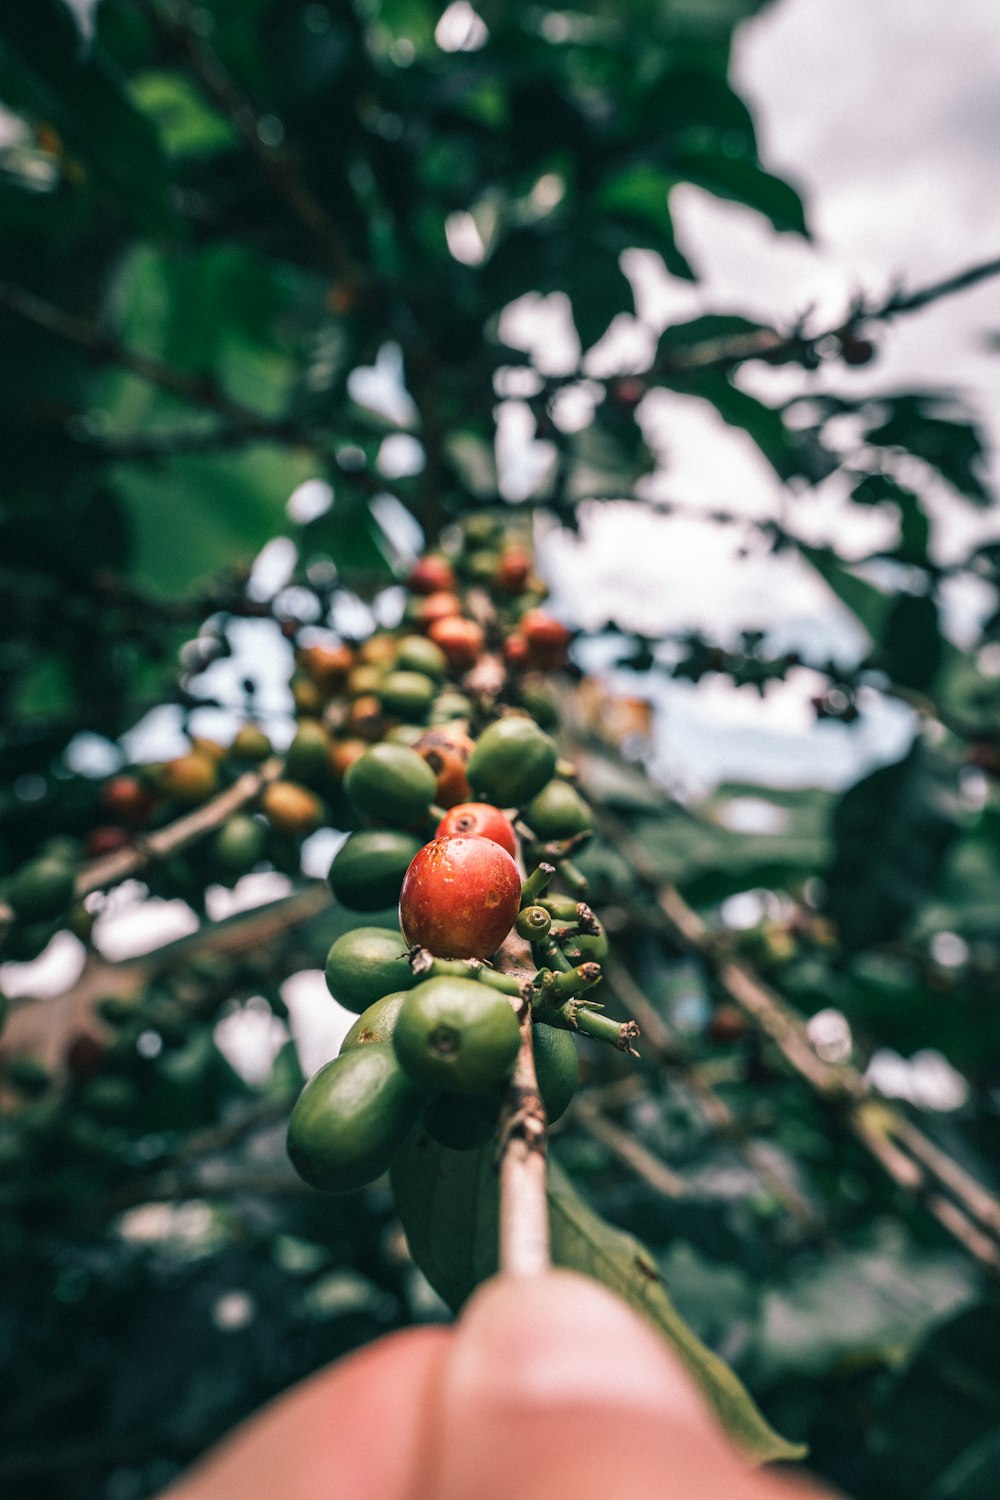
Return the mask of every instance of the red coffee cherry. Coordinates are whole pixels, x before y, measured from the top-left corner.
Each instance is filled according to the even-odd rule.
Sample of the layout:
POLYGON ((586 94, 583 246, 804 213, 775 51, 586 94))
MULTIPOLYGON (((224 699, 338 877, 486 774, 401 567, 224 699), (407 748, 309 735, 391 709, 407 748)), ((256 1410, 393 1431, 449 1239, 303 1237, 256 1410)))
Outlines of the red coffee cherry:
POLYGON ((408 581, 409 587, 412 593, 423 595, 432 595, 438 592, 451 591, 454 587, 454 574, 450 563, 440 555, 429 554, 419 559, 411 571, 408 581))
POLYGON ((426 630, 438 620, 460 614, 461 610, 461 602, 455 593, 448 591, 441 591, 428 595, 420 604, 417 615, 418 623, 426 630))
POLYGON ((480 658, 484 644, 484 634, 482 628, 475 622, 456 615, 436 620, 431 626, 428 633, 431 639, 444 653, 451 667, 459 670, 470 667, 480 658))
POLYGON ((531 573, 532 567, 532 556, 528 550, 518 544, 511 544, 504 548, 498 561, 495 572, 495 581, 498 587, 509 594, 515 595, 520 593, 531 573))
POLYGON ((530 665, 543 670, 553 670, 565 665, 571 634, 564 624, 540 609, 531 609, 520 620, 520 632, 527 644, 527 655, 530 665))
POLYGON ((494 953, 509 933, 519 909, 521 880, 512 856, 492 839, 479 837, 439 837, 424 846, 412 860, 403 882, 399 906, 401 931, 409 945, 427 948, 438 957, 486 959, 494 953))
POLYGON ((113 819, 130 826, 139 826, 147 821, 155 806, 156 800, 155 793, 135 775, 123 774, 114 777, 103 786, 100 797, 102 807, 113 819))
POLYGON ((495 806, 485 803, 467 801, 452 807, 438 825, 436 832, 436 838, 458 836, 487 838, 498 844, 514 857, 517 852, 516 835, 508 818, 495 806))
POLYGON ((448 809, 471 798, 471 790, 466 774, 466 766, 473 747, 473 741, 459 725, 444 724, 425 731, 415 743, 414 748, 427 762, 436 777, 435 801, 441 807, 448 809))

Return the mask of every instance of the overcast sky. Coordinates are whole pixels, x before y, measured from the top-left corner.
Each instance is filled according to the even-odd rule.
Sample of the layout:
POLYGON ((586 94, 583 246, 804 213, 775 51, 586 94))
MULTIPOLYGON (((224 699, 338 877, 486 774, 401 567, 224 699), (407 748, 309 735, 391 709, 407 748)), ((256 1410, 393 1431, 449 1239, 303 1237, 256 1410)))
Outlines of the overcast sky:
MULTIPOLYGON (((780 0, 738 33, 733 81, 754 109, 765 165, 794 182, 804 196, 815 242, 774 233, 760 216, 685 185, 671 197, 680 241, 702 276, 695 290, 646 265, 640 281, 640 310, 655 323, 705 310, 739 310, 786 323, 809 306, 835 321, 858 288, 878 295, 898 280, 916 287, 1000 253, 1000 195, 996 186, 1000 137, 1000 13, 995 0, 880 0, 780 0)), ((857 633, 808 569, 792 560, 736 562, 737 536, 688 521, 645 518, 619 507, 591 516, 583 545, 554 539, 549 555, 560 602, 569 615, 597 623, 612 593, 629 623, 652 631, 691 622, 726 636, 738 626, 777 625, 807 652, 828 642, 847 653, 858 643, 857 633)), ((665 756, 704 779, 773 773, 778 779, 850 781, 866 763, 896 755, 909 731, 895 712, 860 730, 812 726, 805 675, 761 706, 755 696, 670 686, 664 691, 665 756)), ((981 414, 995 442, 1000 427, 1000 363, 985 336, 1000 329, 999 279, 903 320, 879 338, 879 358, 867 369, 823 371, 815 380, 850 395, 931 385, 961 390, 981 414)), ((666 461, 658 492, 689 504, 775 514, 783 504, 780 486, 750 443, 697 403, 658 392, 649 400, 666 461)), ((859 552, 884 535, 885 521, 869 512, 846 521, 836 493, 800 501, 794 519, 803 533, 849 541, 859 552)), ((930 494, 939 554, 952 557, 985 529, 1000 535, 996 518, 978 515, 942 488, 930 494)), ((984 601, 970 588, 949 597, 950 627, 960 634, 984 601)), ((746 377, 766 400, 788 395, 788 373, 755 367, 746 377)))

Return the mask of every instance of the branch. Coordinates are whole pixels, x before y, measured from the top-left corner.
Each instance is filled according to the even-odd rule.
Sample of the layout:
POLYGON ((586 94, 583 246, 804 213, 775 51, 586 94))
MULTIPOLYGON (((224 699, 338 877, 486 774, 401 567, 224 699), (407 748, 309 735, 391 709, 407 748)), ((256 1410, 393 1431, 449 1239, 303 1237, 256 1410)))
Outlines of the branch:
POLYGON ((78 899, 139 874, 150 864, 173 856, 222 826, 235 813, 256 800, 267 786, 281 775, 284 764, 282 758, 272 757, 258 769, 243 773, 233 784, 200 806, 163 828, 142 837, 132 847, 118 851, 93 861, 79 873, 76 883, 76 895, 78 899))
POLYGON ((683 1179, 669 1168, 630 1133, 609 1119, 597 1103, 589 1095, 582 1095, 573 1102, 572 1115, 576 1123, 605 1146, 625 1165, 657 1192, 666 1197, 674 1199, 686 1196, 688 1189, 683 1179))
MULTIPOLYGON (((74 895, 77 900, 138 875, 152 863, 169 858, 220 827, 235 813, 255 800, 269 783, 279 778, 284 762, 274 756, 258 769, 244 773, 230 786, 207 802, 163 828, 141 837, 131 846, 94 860, 82 868, 76 878, 74 895)), ((14 922, 16 916, 7 903, 0 903, 0 934, 14 922)))
POLYGON ((732 1142, 755 1174, 801 1228, 812 1234, 820 1232, 823 1226, 813 1207, 800 1191, 779 1172, 766 1152, 755 1141, 746 1138, 735 1112, 703 1076, 703 1071, 687 1059, 680 1039, 647 998, 625 965, 609 958, 604 965, 608 980, 622 1004, 641 1026, 645 1046, 644 1051, 669 1075, 676 1075, 692 1097, 708 1126, 720 1136, 732 1142))
MULTIPOLYGON (((501 1110, 497 1156, 500 1201, 499 1260, 501 1272, 520 1277, 541 1274, 550 1267, 550 1254, 547 1185, 547 1122, 535 1071, 533 1048, 533 1024, 531 1004, 526 996, 519 1001, 520 1047, 501 1110)), ((513 934, 497 955, 497 969, 529 982, 532 974, 525 961, 530 953, 529 947, 513 934)))
POLYGON ((918 310, 941 298, 966 289, 1000 273, 1000 258, 994 258, 975 265, 961 272, 910 293, 896 291, 883 303, 882 307, 867 314, 870 318, 887 320, 901 313, 918 310))
POLYGON ((653 893, 668 932, 685 947, 698 953, 722 990, 774 1044, 791 1069, 822 1098, 838 1105, 849 1129, 899 1186, 918 1198, 955 1239, 991 1270, 1000 1273, 1000 1202, 906 1118, 899 1109, 878 1097, 859 1070, 847 1062, 832 1064, 820 1058, 812 1047, 803 1018, 756 975, 749 965, 726 956, 708 925, 684 900, 672 884, 661 880, 644 846, 619 821, 600 811, 597 819, 653 893))
POLYGON ((291 422, 274 420, 227 396, 213 377, 191 375, 156 357, 133 349, 87 320, 66 312, 25 289, 0 281, 0 308, 82 350, 99 362, 112 364, 188 402, 213 411, 228 422, 244 441, 269 440, 316 446, 318 441, 316 434, 291 422))

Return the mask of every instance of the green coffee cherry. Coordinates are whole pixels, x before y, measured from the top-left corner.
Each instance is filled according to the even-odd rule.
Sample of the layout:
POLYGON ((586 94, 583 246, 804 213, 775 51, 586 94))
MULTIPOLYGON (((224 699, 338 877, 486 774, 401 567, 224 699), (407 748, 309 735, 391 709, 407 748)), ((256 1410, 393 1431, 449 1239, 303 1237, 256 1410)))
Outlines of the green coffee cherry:
POLYGON ((565 780, 552 779, 528 803, 523 810, 524 820, 540 840, 562 840, 592 829, 593 819, 590 807, 573 786, 565 780))
POLYGON ((74 893, 75 878, 73 868, 61 858, 47 853, 22 866, 15 874, 8 889, 7 899, 20 920, 35 921, 57 917, 66 909, 74 893))
POLYGON ((549 1123, 553 1123, 563 1115, 573 1099, 579 1080, 579 1057, 573 1037, 569 1031, 546 1025, 536 1025, 533 1029, 533 1048, 537 1080, 549 1123))
POLYGON ((347 1009, 360 1013, 376 1001, 395 992, 408 989, 416 982, 412 969, 405 956, 406 944, 398 930, 374 927, 360 927, 343 934, 334 942, 328 952, 325 969, 326 984, 334 998, 347 1009))
POLYGON ((427 1094, 404 1073, 388 1043, 353 1048, 320 1069, 305 1086, 295 1106, 289 1124, 287 1142, 288 1156, 299 1175, 315 1188, 342 1194, 364 1186, 387 1170, 393 1156, 413 1126, 427 1094))
POLYGON ((467 773, 470 784, 480 797, 502 807, 521 806, 535 796, 552 777, 557 757, 556 746, 529 718, 511 715, 494 722, 480 735, 469 758, 467 773))
POLYGON ((399 1014, 393 1034, 393 1045, 401 1064, 414 1080, 448 1092, 482 1095, 509 1077, 519 1048, 520 1034, 516 1014, 507 998, 483 984, 461 978, 441 977, 424 981, 411 990, 399 1014))
POLYGON ((409 635, 400 640, 397 650, 395 664, 398 671, 419 673, 439 683, 446 675, 447 663, 444 653, 434 642, 421 635, 409 635))
POLYGON ((299 782, 311 787, 325 785, 329 772, 330 740, 322 725, 316 720, 304 719, 299 722, 298 730, 287 752, 285 762, 285 776, 294 782, 299 782))
POLYGON ((341 1044, 340 1055, 355 1047, 391 1041, 397 1018, 408 993, 406 990, 399 990, 380 999, 365 1009, 348 1031, 341 1044))
POLYGON ((436 779, 426 760, 415 751, 405 746, 383 742, 367 751, 351 764, 344 779, 344 788, 351 801, 360 812, 379 821, 403 827, 425 815, 435 794, 436 779))
POLYGON ((333 860, 329 874, 330 883, 334 894, 344 906, 357 911, 378 911, 398 903, 402 882, 411 861, 422 846, 421 840, 401 831, 382 829, 361 830, 349 836, 333 860))
POLYGON ((412 722, 423 723, 429 714, 437 689, 437 683, 422 672, 397 670, 390 673, 385 677, 380 688, 380 695, 383 707, 387 714, 412 722))
POLYGON ((251 870, 263 856, 267 842, 267 827, 249 815, 236 813, 217 832, 211 844, 211 858, 216 867, 230 874, 241 874, 251 870))

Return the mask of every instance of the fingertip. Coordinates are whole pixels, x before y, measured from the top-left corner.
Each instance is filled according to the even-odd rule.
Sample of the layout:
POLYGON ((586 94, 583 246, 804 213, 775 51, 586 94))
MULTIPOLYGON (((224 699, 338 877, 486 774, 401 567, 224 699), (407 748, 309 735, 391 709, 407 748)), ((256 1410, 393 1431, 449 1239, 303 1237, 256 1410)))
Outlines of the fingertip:
POLYGON ((675 1419, 714 1430, 714 1419, 690 1375, 659 1333, 615 1294, 593 1279, 568 1270, 556 1269, 536 1278, 495 1277, 479 1289, 463 1311, 457 1341, 447 1364, 452 1381, 469 1388, 494 1385, 498 1368, 503 1370, 506 1384, 519 1393, 518 1399, 538 1405, 597 1402, 623 1405, 633 1411, 670 1412, 675 1419))
POLYGON ((428 1461, 427 1448, 433 1429, 433 1409, 451 1329, 436 1326, 411 1329, 389 1335, 306 1380, 253 1417, 214 1451, 161 1500, 242 1500, 249 1495, 265 1495, 271 1500, 409 1500, 428 1461))

